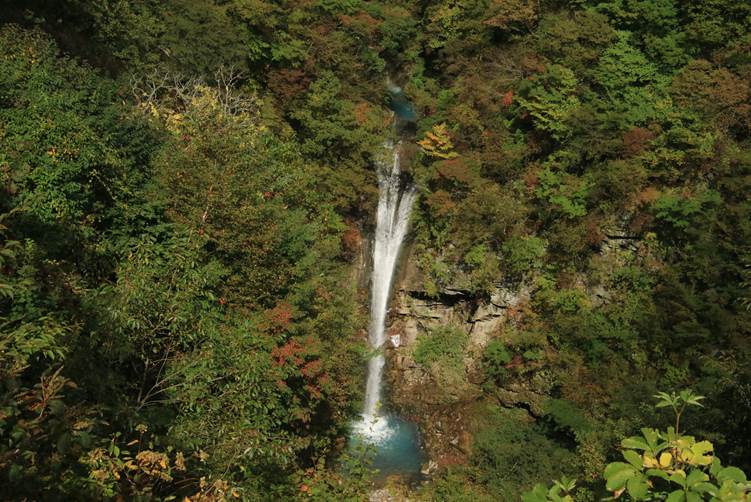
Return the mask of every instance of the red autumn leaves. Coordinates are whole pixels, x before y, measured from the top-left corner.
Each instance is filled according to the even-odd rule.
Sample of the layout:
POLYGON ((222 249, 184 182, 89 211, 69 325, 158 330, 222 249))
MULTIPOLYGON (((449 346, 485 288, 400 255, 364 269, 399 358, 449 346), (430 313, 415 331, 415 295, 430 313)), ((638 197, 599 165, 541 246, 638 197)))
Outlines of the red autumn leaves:
MULTIPOLYGON (((329 377, 319 356, 321 342, 311 335, 304 338, 289 338, 283 344, 272 349, 271 356, 275 364, 281 371, 280 377, 277 381, 277 386, 281 389, 292 389, 301 386, 307 396, 315 400, 321 399, 324 390, 329 381, 329 377)), ((289 303, 283 302, 267 312, 268 331, 275 334, 281 334, 285 332, 292 322, 292 307, 289 303)))

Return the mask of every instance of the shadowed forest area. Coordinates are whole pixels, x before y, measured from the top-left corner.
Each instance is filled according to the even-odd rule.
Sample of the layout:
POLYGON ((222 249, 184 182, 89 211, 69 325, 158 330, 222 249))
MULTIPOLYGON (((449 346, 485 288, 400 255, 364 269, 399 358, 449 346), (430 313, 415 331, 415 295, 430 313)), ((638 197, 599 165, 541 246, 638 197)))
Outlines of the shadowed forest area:
POLYGON ((417 486, 392 488, 413 500, 472 501, 594 501, 610 495, 622 500, 751 501, 751 391, 751 3, 741 0, 60 0, 0 1, 0 497, 4 500, 326 500, 368 500, 372 474, 365 453, 346 448, 350 422, 361 411, 367 358, 368 293, 360 284, 377 204, 376 158, 394 128, 389 82, 400 86, 415 114, 403 169, 418 188, 405 260, 420 274, 421 297, 435 303, 461 300, 485 306, 501 286, 522 298, 504 311, 504 324, 479 343, 454 325, 423 333, 409 350, 416 368, 453 398, 429 404, 460 411, 469 431, 457 448, 460 461, 443 462, 417 486))

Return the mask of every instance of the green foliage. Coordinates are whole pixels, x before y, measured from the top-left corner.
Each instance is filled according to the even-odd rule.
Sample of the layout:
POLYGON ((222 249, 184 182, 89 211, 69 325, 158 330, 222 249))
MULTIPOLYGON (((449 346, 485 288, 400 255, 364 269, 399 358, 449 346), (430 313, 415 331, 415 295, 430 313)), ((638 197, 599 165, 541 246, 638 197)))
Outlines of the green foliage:
POLYGON ((587 416, 571 402, 563 399, 550 399, 545 404, 545 410, 546 416, 553 424, 556 429, 569 432, 578 437, 582 437, 593 428, 587 416))
MULTIPOLYGON (((677 426, 681 415, 687 406, 702 406, 699 402, 704 397, 693 394, 689 389, 678 394, 661 392, 655 396, 658 400, 657 407, 672 407, 676 417, 676 428, 670 427, 664 431, 648 428, 641 429, 641 436, 628 437, 621 441, 621 453, 626 462, 612 462, 603 471, 606 489, 613 494, 613 498, 619 498, 625 493, 632 500, 703 501, 745 501, 751 491, 745 473, 736 467, 723 467, 714 454, 714 447, 710 441, 697 441, 694 437, 679 433, 677 426)), ((544 485, 537 485, 534 490, 523 495, 522 500, 561 500, 556 498, 563 488, 574 489, 574 483, 556 482, 547 494, 544 485)))
POLYGON ((468 339, 465 332, 449 326, 443 326, 434 329, 426 336, 421 337, 414 350, 413 356, 416 362, 426 367, 429 367, 435 364, 457 371, 463 369, 463 357, 468 339))
POLYGON ((342 81, 332 72, 325 72, 312 83, 306 95, 304 105, 293 113, 293 117, 298 121, 307 138, 303 145, 303 152, 330 161, 340 161, 346 159, 363 160, 364 156, 376 151, 379 143, 383 139, 378 116, 366 118, 367 122, 362 124, 357 123, 355 104, 342 96, 342 81))
POLYGON ((486 347, 483 355, 484 369, 486 376, 496 382, 501 382, 508 376, 508 371, 506 367, 512 360, 512 356, 508 351, 504 343, 501 340, 493 339, 486 347))
POLYGON ((243 29, 228 16, 228 4, 208 3, 192 0, 129 2, 77 0, 64 1, 48 14, 61 23, 79 23, 80 30, 88 29, 100 46, 76 49, 100 58, 115 58, 132 70, 146 72, 158 66, 164 65, 181 72, 207 74, 212 72, 222 65, 242 67, 246 66, 246 37, 243 29), (163 23, 166 17, 171 19, 172 23, 163 23))
POLYGON ((534 236, 525 236, 521 237, 513 236, 503 243, 502 250, 503 250, 505 271, 510 277, 520 277, 527 273, 541 268, 542 264, 542 260, 546 252, 546 248, 544 240, 534 236))
POLYGON ((654 396, 659 399, 656 405, 657 408, 668 407, 668 406, 672 408, 675 416, 675 431, 680 432, 680 419, 687 406, 703 406, 699 401, 703 400, 705 396, 700 396, 693 394, 688 388, 678 394, 674 392, 670 394, 665 392, 661 392, 654 396))
MULTIPOLYGON (((327 458, 342 421, 325 418, 348 416, 351 396, 359 389, 359 361, 354 332, 360 325, 354 296, 340 287, 345 275, 341 240, 345 225, 327 197, 318 194, 295 138, 270 132, 262 102, 253 94, 232 87, 234 80, 221 88, 167 74, 144 75, 134 86, 136 106, 116 98, 116 83, 61 55, 47 36, 10 25, 0 30, 0 98, 2 157, 0 163, 0 206, 3 212, 0 241, 0 387, 2 398, 0 469, 3 495, 36 499, 179 498, 222 500, 252 493, 294 495, 301 466, 327 458)), ((335 491, 356 497, 362 488, 329 480, 335 491)))
POLYGON ((531 485, 537 478, 552 478, 555 472, 559 472, 561 466, 569 466, 572 454, 548 438, 520 410, 488 409, 487 425, 476 434, 473 449, 472 464, 481 468, 478 474, 479 481, 500 500, 517 500, 523 488, 531 485))
POLYGON ((607 17, 594 9, 565 11, 554 13, 548 12, 542 18, 538 29, 539 37, 537 50, 554 60, 565 61, 577 73, 585 73, 598 59, 603 50, 616 38, 616 34, 607 17))
POLYGON ((576 218, 581 217, 587 214, 586 201, 587 196, 590 189, 590 184, 586 179, 565 173, 558 172, 548 168, 540 172, 540 185, 537 191, 538 196, 542 199, 546 200, 557 210, 563 215, 568 218, 576 218))
POLYGON ((38 32, 28 32, 11 25, 0 30, 0 89, 3 105, 0 116, 4 126, 0 132, 0 145, 7 163, 11 166, 9 195, 42 224, 64 222, 73 225, 93 225, 103 217, 103 209, 110 205, 129 165, 115 145, 114 128, 118 109, 114 102, 114 86, 98 80, 90 70, 58 57, 56 47, 38 32))
POLYGON ((498 499, 495 495, 478 486, 467 483, 467 473, 465 469, 458 468, 448 469, 448 472, 429 483, 423 485, 420 490, 420 494, 427 500, 448 500, 460 502, 490 502, 498 499))
POLYGON ((496 254, 487 249, 486 245, 482 244, 474 247, 464 256, 463 262, 470 271, 469 282, 469 287, 472 292, 485 292, 489 294, 493 291, 499 274, 500 265, 500 261, 496 254))
MULTIPOLYGON (((713 446, 670 430, 657 432, 656 466, 644 467, 643 450, 635 449, 607 474, 624 498, 641 496, 648 478, 655 498, 742 500, 743 478, 735 468, 713 467, 717 454, 748 471, 749 361, 748 250, 751 234, 749 131, 751 127, 748 47, 751 18, 748 2, 648 0, 465 0, 423 3, 346 0, 304 2, 167 0, 163 1, 8 0, 0 19, 0 192, 0 356, 0 497, 15 499, 362 499, 369 473, 355 461, 348 477, 329 466, 361 388, 361 330, 366 324, 351 262, 362 253, 356 229, 369 229, 375 201, 374 166, 393 128, 384 100, 386 79, 403 86, 419 118, 415 125, 399 124, 404 173, 419 185, 411 257, 424 273, 426 295, 442 300, 450 286, 459 311, 518 283, 524 287, 496 320, 503 335, 476 353, 464 332, 444 327, 419 338, 413 355, 449 393, 457 414, 475 435, 471 450, 452 446, 447 462, 464 462, 421 491, 430 500, 515 498, 535 481, 561 472, 586 481, 536 489, 533 500, 594 500, 602 488, 592 477, 604 469, 610 444, 651 419, 643 404, 659 385, 693 385, 705 395, 705 413, 686 422, 713 446), (482 411, 499 400, 514 410, 482 411), (688 452, 713 463, 692 466, 688 452), (659 463, 663 452, 672 455, 668 468, 659 463)), ((666 394, 662 400, 679 414, 691 396, 666 394)))
POLYGON ((609 102, 607 106, 607 114, 618 113, 618 125, 623 128, 646 123, 657 115, 658 111, 656 101, 663 97, 663 91, 664 83, 659 77, 656 66, 646 58, 644 54, 629 43, 630 34, 626 32, 618 32, 618 41, 605 51, 593 71, 593 81, 603 89, 605 97, 609 102))
POLYGON ((635 88, 643 87, 654 81, 657 76, 657 70, 643 54, 629 43, 629 32, 617 32, 618 40, 609 48, 603 52, 598 65, 593 71, 593 77, 595 82, 604 88, 608 97, 612 99, 629 100, 627 92, 633 92, 635 88))
POLYGON ((522 502, 573 502, 571 495, 576 486, 576 481, 564 477, 559 480, 555 480, 549 489, 544 486, 539 484, 534 487, 532 491, 522 494, 522 502))
POLYGON ((670 226, 674 231, 681 232, 685 231, 691 227, 695 222, 695 218, 704 216, 707 212, 720 203, 720 198, 718 193, 710 189, 705 189, 691 197, 687 197, 676 190, 669 191, 660 195, 654 203, 655 216, 662 222, 670 226))
POLYGON ((679 434, 680 416, 688 405, 701 406, 699 400, 704 399, 686 390, 678 394, 659 393, 657 407, 672 406, 676 417, 676 428, 670 427, 666 431, 644 428, 641 435, 624 439, 621 444, 623 457, 628 463, 618 462, 610 463, 604 472, 607 490, 618 493, 625 489, 633 500, 644 500, 650 496, 661 496, 670 501, 697 500, 744 500, 751 489, 743 472, 735 467, 723 467, 718 459, 713 456, 714 446, 708 441, 695 441, 695 437, 679 434))
POLYGON ((572 132, 571 119, 580 102, 576 94, 577 79, 573 71, 561 65, 551 65, 544 72, 537 76, 527 85, 521 88, 518 100, 520 110, 531 117, 535 127, 541 131, 548 133, 556 140, 562 141, 569 137, 572 132))
POLYGON ((115 359, 121 359, 135 353, 148 367, 155 354, 167 354, 184 351, 206 337, 210 318, 208 314, 219 304, 216 290, 225 273, 217 262, 201 263, 199 250, 202 243, 193 236, 176 234, 165 242, 157 242, 152 238, 146 237, 135 244, 132 250, 116 269, 117 283, 112 287, 104 287, 93 300, 106 316, 101 332, 92 332, 93 340, 115 359), (161 305, 159 310, 153 309, 153 305, 161 305))

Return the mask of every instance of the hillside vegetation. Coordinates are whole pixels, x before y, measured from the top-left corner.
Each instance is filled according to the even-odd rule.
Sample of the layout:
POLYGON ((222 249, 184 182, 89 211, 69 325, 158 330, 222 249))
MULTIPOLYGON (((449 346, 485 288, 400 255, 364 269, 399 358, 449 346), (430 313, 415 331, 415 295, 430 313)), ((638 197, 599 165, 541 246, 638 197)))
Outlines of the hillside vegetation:
MULTIPOLYGON (((500 285, 531 290, 530 297, 489 343, 480 361, 481 395, 472 406, 475 430, 468 462, 441 470, 410 496, 430 500, 517 500, 535 485, 568 476, 551 494, 587 502, 622 490, 621 499, 647 497, 644 486, 663 477, 640 468, 635 440, 656 441, 658 431, 671 446, 647 445, 660 472, 684 468, 715 483, 738 482, 738 492, 716 500, 749 500, 741 470, 751 473, 751 3, 739 0, 457 0, 445 1, 355 0, 20 0, 3 2, 0 22, 0 497, 9 500, 365 500, 368 487, 368 465, 344 450, 348 423, 360 410, 366 358, 367 298, 354 279, 378 201, 374 161, 393 128, 386 81, 399 83, 417 113, 408 172, 420 189, 413 217, 411 258, 424 276, 426 296, 439 299, 447 287, 482 302, 500 285), (654 410, 653 394, 688 389, 706 398, 671 431, 673 405, 654 410), (503 405, 498 393, 511 384, 532 387, 546 396, 540 413, 503 405), (713 447, 678 459, 678 442, 687 433, 713 447)), ((448 369, 459 380, 466 341, 448 325, 416 348, 421 364, 448 369)), ((649 485, 652 500, 705 500, 710 491, 676 497, 649 485)))

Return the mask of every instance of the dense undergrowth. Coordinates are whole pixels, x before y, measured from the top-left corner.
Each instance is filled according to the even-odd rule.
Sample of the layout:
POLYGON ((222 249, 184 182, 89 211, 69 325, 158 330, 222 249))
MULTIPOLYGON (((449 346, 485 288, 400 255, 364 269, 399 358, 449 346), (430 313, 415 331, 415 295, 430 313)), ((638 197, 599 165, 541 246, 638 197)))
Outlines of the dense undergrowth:
MULTIPOLYGON (((525 488, 565 475, 579 479, 579 500, 593 500, 605 491, 600 476, 620 441, 645 426, 664 426, 666 419, 649 404, 656 390, 690 387, 707 398, 685 425, 693 434, 710 439, 723 462, 751 469, 751 315, 748 308, 751 255, 751 5, 737 0, 614 0, 300 1, 228 0, 108 1, 6 2, 0 15, 0 415, 0 492, 5 499, 50 500, 150 499, 361 500, 367 473, 354 461, 344 477, 331 460, 358 405, 365 355, 363 302, 357 297, 351 271, 374 209, 375 183, 371 160, 390 131, 385 82, 390 73, 415 103, 417 151, 409 170, 421 189, 414 222, 414 258, 425 274, 428 295, 450 287, 483 299, 499 285, 530 287, 531 299, 491 342, 482 358, 483 395, 474 408, 471 462, 444 471, 416 495, 435 500, 517 500, 525 488), (547 391, 542 416, 500 406, 495 394, 506 385, 532 381, 547 391)), ((446 327, 417 347, 421 364, 448 368, 459 379, 465 341, 446 327)))

